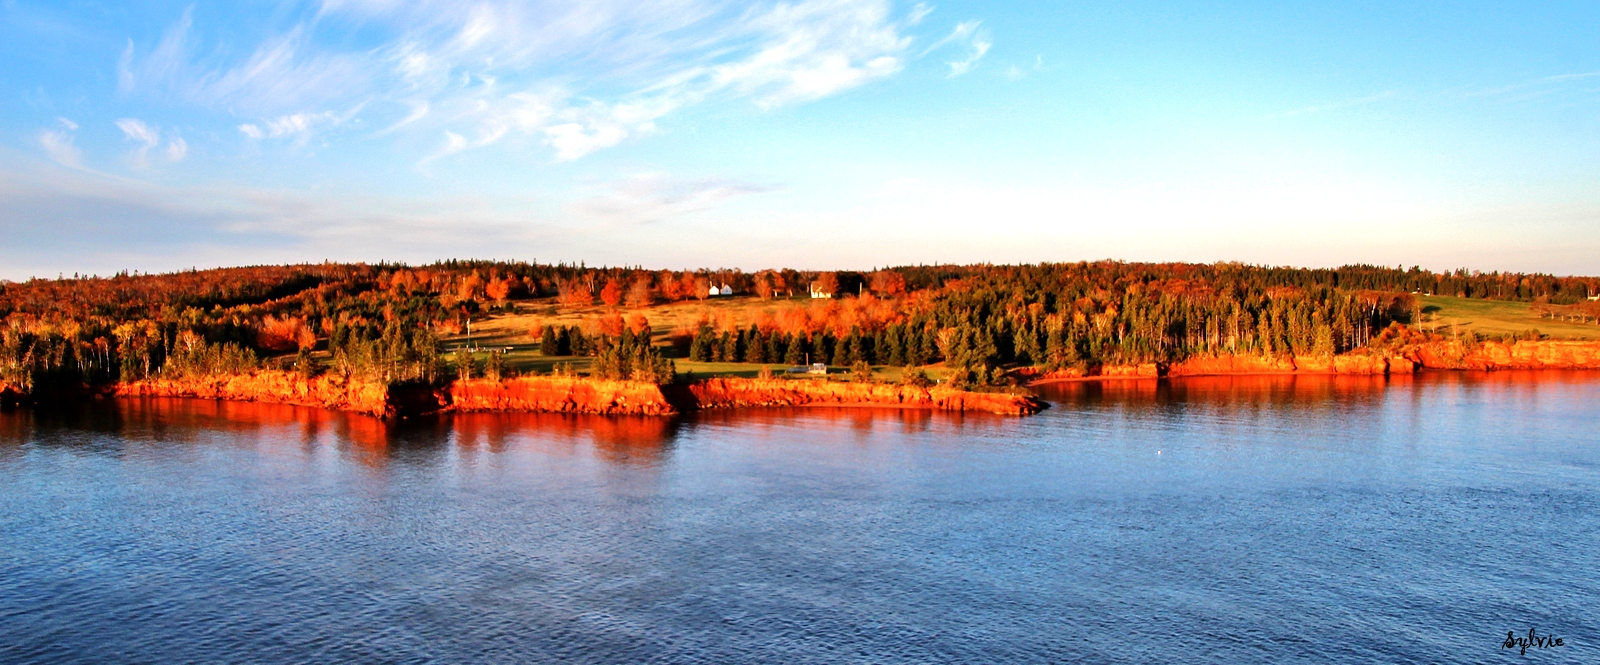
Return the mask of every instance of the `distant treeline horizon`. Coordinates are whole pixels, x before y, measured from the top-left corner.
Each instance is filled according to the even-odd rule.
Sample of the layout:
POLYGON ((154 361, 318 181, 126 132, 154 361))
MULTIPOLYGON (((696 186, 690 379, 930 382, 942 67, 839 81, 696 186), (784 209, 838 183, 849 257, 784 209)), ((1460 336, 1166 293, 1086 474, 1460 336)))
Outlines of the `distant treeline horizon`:
POLYGON ((1103 261, 1047 264, 906 266, 865 271, 759 270, 673 270, 499 261, 453 260, 426 265, 336 263, 261 266, 0 283, 0 381, 15 384, 93 384, 171 375, 240 372, 259 366, 261 358, 298 352, 295 366, 308 373, 328 371, 380 381, 436 381, 472 373, 471 358, 448 359, 440 351, 438 337, 459 334, 471 317, 510 311, 516 302, 543 299, 547 307, 598 308, 581 348, 607 378, 671 381, 671 363, 657 354, 675 348, 683 357, 726 362, 776 362, 808 357, 838 364, 913 365, 942 363, 955 381, 976 386, 1003 381, 1006 370, 1173 361, 1201 354, 1333 355, 1396 338, 1384 330, 1420 320, 1419 294, 1534 302, 1545 308, 1592 309, 1600 278, 1524 273, 1441 272, 1362 265, 1323 269, 1247 265, 1103 261), (647 333, 649 306, 721 296, 725 293, 792 302, 759 322, 733 328, 707 319, 691 329, 647 333), (639 311, 625 329, 618 313, 626 308, 639 311), (307 358, 325 351, 326 361, 307 358))

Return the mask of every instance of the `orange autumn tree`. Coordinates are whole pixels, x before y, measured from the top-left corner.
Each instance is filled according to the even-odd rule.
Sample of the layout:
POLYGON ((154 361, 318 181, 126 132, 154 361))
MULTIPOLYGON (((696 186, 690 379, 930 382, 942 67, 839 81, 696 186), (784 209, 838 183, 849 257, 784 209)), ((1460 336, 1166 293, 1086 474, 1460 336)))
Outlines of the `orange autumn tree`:
POLYGON ((604 304, 611 307, 615 307, 621 302, 623 293, 621 284, 614 278, 608 280, 601 290, 601 299, 604 304))
POLYGON ((490 299, 494 300, 497 305, 503 306, 510 294, 513 282, 511 278, 493 279, 485 286, 485 293, 490 299))
POLYGON ((588 285, 579 279, 569 279, 558 282, 559 301, 564 305, 572 307, 580 307, 593 305, 593 295, 588 285))
POLYGON ((871 289, 874 294, 885 297, 894 297, 904 294, 907 290, 907 284, 905 278, 900 272, 892 270, 881 270, 871 274, 871 289))

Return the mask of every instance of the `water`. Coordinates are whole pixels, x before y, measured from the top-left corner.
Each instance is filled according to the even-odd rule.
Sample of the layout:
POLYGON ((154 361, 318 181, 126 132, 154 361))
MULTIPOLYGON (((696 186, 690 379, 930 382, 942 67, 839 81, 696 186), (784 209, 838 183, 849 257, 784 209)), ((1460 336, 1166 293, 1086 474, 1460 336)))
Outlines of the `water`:
POLYGON ((1263 662, 1600 662, 1600 374, 1494 373, 1386 379, 1282 377, 1059 385, 1045 392, 1056 407, 1030 418, 820 408, 707 414, 679 420, 516 414, 471 415, 393 423, 299 407, 184 400, 132 400, 0 413, 0 662, 590 662, 594 663, 1263 662), (1534 629, 1566 644, 1521 655, 1501 648, 1507 632, 1534 629))

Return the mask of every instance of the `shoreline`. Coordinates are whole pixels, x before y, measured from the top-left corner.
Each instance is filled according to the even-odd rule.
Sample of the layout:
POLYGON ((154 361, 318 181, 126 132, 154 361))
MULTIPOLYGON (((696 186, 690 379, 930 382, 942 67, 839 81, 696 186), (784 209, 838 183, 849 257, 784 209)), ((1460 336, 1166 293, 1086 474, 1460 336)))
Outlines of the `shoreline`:
MULTIPOLYGON (((309 406, 389 418, 452 412, 540 412, 609 415, 673 415, 692 411, 768 407, 862 407, 961 412, 974 411, 1023 416, 1043 411, 1049 405, 1032 393, 963 391, 945 387, 784 379, 706 378, 687 383, 663 384, 569 376, 524 376, 497 380, 472 379, 437 385, 413 384, 386 385, 325 375, 308 378, 283 370, 258 370, 247 374, 147 380, 101 386, 76 386, 42 395, 0 384, 0 403, 11 404, 99 397, 182 397, 309 406)), ((1097 366, 1081 369, 1016 373, 1026 387, 1072 382, 1142 380, 1214 376, 1384 376, 1432 370, 1472 371, 1600 369, 1600 342, 1568 341, 1468 342, 1457 340, 1437 340, 1386 351, 1368 350, 1338 356, 1310 357, 1289 354, 1273 357, 1229 356, 1193 357, 1180 362, 1097 366)))
POLYGON ((1361 351, 1330 357, 1297 356, 1287 353, 1277 357, 1221 356, 1197 357, 1174 363, 1148 363, 1137 365, 1111 365, 1026 375, 1026 386, 1048 385, 1056 383, 1226 376, 1369 376, 1417 373, 1426 370, 1467 371, 1543 370, 1600 370, 1600 342, 1555 340, 1503 342, 1499 341, 1468 342, 1457 340, 1442 340, 1411 345, 1391 351, 1361 351))
POLYGON ((148 380, 60 392, 45 397, 0 385, 0 399, 9 404, 103 397, 178 397, 309 406, 389 418, 452 412, 533 412, 665 416, 694 411, 768 407, 858 407, 945 411, 980 411, 1005 415, 1031 415, 1049 406, 1032 394, 963 391, 937 386, 841 383, 804 380, 721 378, 704 379, 689 383, 660 385, 648 382, 603 380, 584 377, 528 376, 497 380, 473 379, 440 385, 400 384, 391 386, 328 376, 306 378, 284 370, 261 370, 248 374, 148 380))

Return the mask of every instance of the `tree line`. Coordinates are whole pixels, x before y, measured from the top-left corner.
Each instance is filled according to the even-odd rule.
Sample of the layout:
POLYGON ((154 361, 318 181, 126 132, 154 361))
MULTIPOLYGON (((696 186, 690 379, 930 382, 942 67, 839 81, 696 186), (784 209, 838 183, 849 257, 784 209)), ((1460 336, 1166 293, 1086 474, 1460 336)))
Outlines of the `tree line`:
POLYGON ((964 382, 992 382, 1001 368, 1022 365, 1050 368, 1178 360, 1200 354, 1331 354, 1361 348, 1391 324, 1417 321, 1418 294, 1533 301, 1543 315, 1589 321, 1595 317, 1590 296, 1600 292, 1597 278, 1458 270, 1446 272, 1359 265, 1325 269, 1219 264, 1092 262, 1026 265, 905 266, 867 271, 761 270, 665 270, 524 262, 448 261, 422 266, 391 264, 313 264, 0 282, 0 381, 18 385, 103 383, 169 376, 243 371, 269 363, 378 381, 441 381, 451 374, 452 359, 442 356, 439 341, 522 300, 607 314, 599 332, 549 326, 539 335, 541 351, 594 357, 597 376, 671 378, 669 352, 650 343, 651 336, 616 313, 670 302, 710 298, 709 287, 727 285, 738 294, 809 303, 785 309, 770 321, 699 325, 678 335, 678 357, 722 362, 914 365, 943 362, 964 382), (326 351, 327 363, 311 361, 312 351, 326 351), (839 298, 811 301, 812 292, 839 298))

